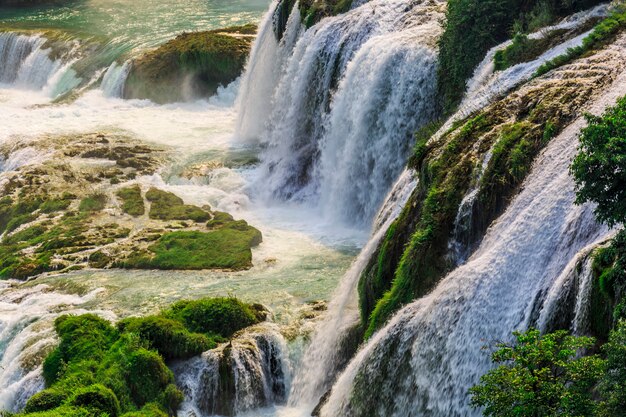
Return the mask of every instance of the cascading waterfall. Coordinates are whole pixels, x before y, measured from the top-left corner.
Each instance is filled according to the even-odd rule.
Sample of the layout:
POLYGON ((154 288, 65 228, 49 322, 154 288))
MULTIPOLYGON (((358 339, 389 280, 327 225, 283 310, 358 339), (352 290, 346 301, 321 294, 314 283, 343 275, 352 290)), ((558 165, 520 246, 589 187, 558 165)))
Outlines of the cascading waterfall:
POLYGON ((114 61, 104 74, 100 87, 106 97, 121 98, 123 97, 125 83, 131 68, 131 63, 128 60, 121 65, 114 61))
POLYGON ((275 86, 270 94, 250 94, 245 81, 240 100, 242 112, 238 130, 242 138, 254 136, 264 149, 257 187, 265 198, 301 202, 318 207, 327 218, 357 224, 368 224, 379 208, 388 190, 402 170, 410 149, 412 133, 435 116, 435 93, 436 41, 441 33, 446 2, 430 0, 372 0, 342 15, 325 19, 307 31, 301 31, 295 6, 282 41, 278 43, 267 26, 274 22, 268 17, 252 56, 247 77, 257 85, 275 86), (262 50, 271 52, 269 57, 260 58, 262 50), (276 65, 276 58, 281 58, 279 71, 276 65), (261 127, 259 120, 267 120, 267 124, 261 127))
POLYGON ((349 358, 342 355, 342 343, 349 343, 344 337, 351 334, 359 323, 359 313, 356 287, 361 274, 388 228, 397 217, 408 200, 416 185, 415 174, 409 170, 405 170, 398 180, 390 193, 377 217, 373 235, 343 278, 329 305, 326 319, 321 323, 312 340, 305 354, 295 378, 290 396, 290 405, 312 409, 320 398, 331 386, 336 376, 349 358))
POLYGON ((61 58, 55 59, 50 57, 51 49, 46 46, 46 39, 38 35, 25 35, 9 32, 0 34, 0 83, 23 89, 41 91, 48 97, 54 98, 63 94, 78 86, 81 81, 71 66, 77 61, 73 57, 78 47, 78 42, 68 42, 66 52, 61 58))
MULTIPOLYGON (((14 290, 9 282, 0 283, 0 410, 17 411, 21 410, 29 398, 45 386, 41 372, 41 364, 46 355, 58 343, 53 327, 54 319, 60 315, 69 312, 80 314, 87 312, 76 307, 94 298, 98 291, 92 292, 84 296, 66 295, 53 292, 47 285, 40 285, 14 290)), ((116 317, 110 312, 93 312, 111 320, 116 317)))
MULTIPOLYGON (((581 117, 550 142, 547 148, 537 159, 519 194, 487 233, 478 249, 467 263, 450 273, 431 294, 414 302, 397 313, 383 329, 376 334, 358 354, 339 378, 328 401, 322 410, 322 416, 411 416, 448 417, 480 415, 480 410, 470 410, 467 391, 491 366, 488 355, 481 348, 495 341, 509 340, 511 331, 542 323, 557 303, 545 302, 547 293, 562 273, 581 250, 606 236, 608 231, 595 222, 592 206, 574 206, 574 183, 567 170, 576 151, 577 136, 586 121, 581 117)), ((626 93, 626 73, 622 73, 608 90, 587 109, 597 115, 626 93)))
MULTIPOLYGON (((511 39, 491 49, 476 69, 473 76, 467 83, 467 91, 455 115, 446 121, 444 129, 449 128, 453 122, 465 118, 489 104, 493 99, 504 94, 532 78, 532 77, 542 64, 561 55, 571 48, 581 45, 583 40, 590 32, 588 31, 562 43, 548 50, 532 61, 515 65, 505 70, 495 72, 494 59, 496 53, 512 44, 511 39)), ((586 24, 589 20, 603 17, 608 14, 608 5, 601 5, 589 10, 577 13, 565 19, 559 24, 544 28, 527 36, 531 39, 541 39, 558 30, 569 30, 578 28, 586 24)))
POLYGON ((186 398, 179 415, 186 417, 190 416, 235 415, 254 409, 284 402, 288 391, 290 371, 286 353, 286 343, 274 325, 264 324, 245 331, 236 337, 228 344, 189 360, 177 363, 172 366, 176 376, 177 385, 183 390, 186 398))

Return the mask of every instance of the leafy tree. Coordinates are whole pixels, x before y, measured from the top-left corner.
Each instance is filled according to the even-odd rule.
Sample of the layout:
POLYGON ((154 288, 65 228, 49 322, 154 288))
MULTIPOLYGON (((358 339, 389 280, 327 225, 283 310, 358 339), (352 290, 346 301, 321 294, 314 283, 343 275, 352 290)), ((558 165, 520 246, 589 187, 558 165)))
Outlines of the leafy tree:
POLYGON ((597 219, 611 226, 626 222, 626 96, 618 101, 616 106, 611 108, 601 117, 587 115, 588 125, 581 133, 579 153, 574 159, 571 169, 577 188, 577 197, 576 202, 580 204, 591 201, 597 203, 597 207, 595 211, 597 219))
POLYGON ((603 400, 600 406, 600 410, 599 415, 603 417, 615 417, 626 416, 626 321, 620 320, 614 331, 612 331, 608 342, 602 348, 603 352, 606 356, 606 367, 607 371, 599 385, 599 391, 603 400))
POLYGON ((593 338, 572 336, 563 330, 542 336, 538 330, 532 329, 524 333, 515 332, 516 341, 512 344, 500 343, 491 359, 500 366, 490 371, 481 378, 481 382, 470 390, 472 407, 484 407, 483 415, 497 417, 540 417, 557 416, 586 417, 593 416, 597 405, 593 399, 593 388, 604 373, 604 361, 597 355, 578 357, 580 351, 591 347, 595 342, 593 338))

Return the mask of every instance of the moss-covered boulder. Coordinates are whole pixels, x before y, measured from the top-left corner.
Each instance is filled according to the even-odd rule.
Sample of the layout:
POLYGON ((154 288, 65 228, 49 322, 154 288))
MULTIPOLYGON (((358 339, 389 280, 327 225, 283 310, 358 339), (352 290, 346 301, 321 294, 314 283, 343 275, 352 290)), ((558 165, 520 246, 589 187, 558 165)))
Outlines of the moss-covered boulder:
POLYGON ((60 339, 60 345, 45 358, 44 372, 47 388, 29 399, 22 413, 16 416, 40 416, 55 417, 62 416, 119 417, 159 417, 175 415, 184 398, 182 393, 174 384, 173 375, 163 359, 184 359, 216 347, 218 342, 226 342, 235 332, 264 320, 260 313, 262 309, 233 298, 215 298, 190 301, 181 301, 157 315, 140 318, 129 318, 121 321, 116 328, 110 322, 92 314, 76 316, 60 316, 55 322, 55 329, 60 339))
POLYGON ((189 100, 213 95, 220 85, 225 86, 240 76, 246 63, 256 29, 254 25, 241 26, 203 32, 184 33, 154 50, 133 61, 131 70, 125 87, 124 96, 130 98, 149 99, 158 103, 189 100))

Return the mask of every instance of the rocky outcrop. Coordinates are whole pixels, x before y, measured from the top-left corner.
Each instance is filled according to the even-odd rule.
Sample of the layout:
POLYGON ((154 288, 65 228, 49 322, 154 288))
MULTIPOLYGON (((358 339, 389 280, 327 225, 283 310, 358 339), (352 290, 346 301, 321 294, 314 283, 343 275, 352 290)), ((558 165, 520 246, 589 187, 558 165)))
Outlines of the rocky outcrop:
POLYGON ((240 270, 252 267, 251 248, 261 243, 261 233, 243 221, 238 221, 226 213, 186 204, 176 194, 137 183, 137 178, 155 173, 167 159, 167 151, 153 146, 147 146, 129 137, 111 134, 87 134, 59 137, 50 137, 38 142, 4 144, 0 149, 0 167, 7 171, 0 178, 0 277, 24 279, 47 271, 66 271, 87 267, 100 269, 114 267, 148 269, 215 269, 240 270))
POLYGON ((134 60, 124 90, 125 98, 149 99, 158 103, 181 101, 206 97, 215 94, 219 86, 226 86, 240 76, 244 68, 256 31, 256 25, 240 26, 203 32, 183 33, 174 39, 134 60))

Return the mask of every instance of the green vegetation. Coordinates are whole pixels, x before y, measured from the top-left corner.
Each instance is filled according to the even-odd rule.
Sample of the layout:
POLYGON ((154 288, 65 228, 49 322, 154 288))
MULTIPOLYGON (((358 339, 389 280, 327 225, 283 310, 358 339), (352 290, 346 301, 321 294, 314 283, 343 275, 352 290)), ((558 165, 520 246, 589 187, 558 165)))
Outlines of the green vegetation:
POLYGON ((146 194, 146 198, 151 204, 149 215, 150 219, 167 220, 192 220, 196 222, 203 222, 211 219, 211 214, 196 206, 190 205, 185 205, 182 199, 172 193, 160 190, 152 187, 146 194))
POLYGON ((492 356, 493 363, 500 365, 483 376, 480 383, 470 390, 472 397, 471 402, 474 407, 483 407, 483 416, 504 417, 566 416, 605 417, 623 416, 626 402, 626 321, 620 320, 611 332, 608 341, 601 348, 598 354, 592 354, 596 341, 592 338, 570 336, 566 331, 559 331, 541 336, 538 331, 532 329, 524 333, 514 333, 517 341, 513 344, 500 344, 492 356))
POLYGON ((81 201, 79 207, 79 211, 84 212, 95 212, 103 210, 105 208, 107 199, 104 194, 95 194, 84 198, 81 201))
POLYGON ((446 27, 440 42, 439 79, 439 89, 445 111, 451 112, 463 96, 466 82, 489 49, 518 33, 533 31, 575 11, 590 7, 602 1, 596 0, 487 0, 480 1, 469 0, 449 0, 446 27))
MULTIPOLYGON (((299 10, 302 21, 306 28, 311 27, 325 17, 337 15, 349 11, 354 0, 303 0, 299 2, 299 10)), ((277 36, 280 40, 283 35, 289 15, 296 3, 296 0, 283 0, 279 6, 277 15, 278 21, 275 27, 277 36)))
POLYGON ((140 186, 136 184, 132 186, 123 188, 119 190, 116 194, 122 201, 122 209, 124 213, 134 216, 142 216, 145 212, 145 207, 143 198, 141 192, 140 186))
POLYGON ((256 26, 252 25, 241 26, 196 33, 184 33, 133 62, 124 93, 126 98, 137 98, 148 99, 160 103, 209 96, 215 93, 220 85, 226 85, 235 80, 243 71, 251 45, 252 37, 256 31, 256 26), (193 91, 196 97, 185 97, 184 90, 193 91))
POLYGON ((571 169, 577 185, 577 203, 581 204, 593 200, 597 205, 595 211, 597 218, 611 226, 626 223, 626 172, 622 169, 626 156, 626 96, 601 117, 587 115, 588 126, 583 130, 580 140, 580 152, 574 160, 571 169))
MULTIPOLYGON (((608 245, 598 248, 592 255, 592 288, 589 302, 591 331, 597 335, 599 341, 607 341, 601 348, 601 355, 587 355, 597 347, 596 339, 571 337, 564 330, 542 336, 535 330, 515 334, 517 341, 514 345, 500 344, 491 359, 499 366, 482 377, 480 384, 471 389, 473 407, 483 407, 484 416, 565 416, 610 417, 623 415, 626 399, 626 306, 624 299, 626 284, 626 231, 622 229, 608 245)), ((577 186, 577 204, 592 202, 597 203, 596 214, 598 220, 612 226, 625 223, 626 195, 624 191, 623 161, 626 156, 626 98, 621 98, 615 107, 609 108, 602 117, 587 116, 588 126, 582 131, 580 149, 571 167, 577 186)))
POLYGON ((55 329, 60 339, 60 345, 45 358, 43 369, 47 389, 31 397, 22 413, 15 416, 42 416, 46 417, 69 416, 118 416, 129 417, 133 416, 156 417, 175 415, 184 395, 173 385, 173 375, 165 364, 164 359, 188 358, 215 347, 217 342, 225 342, 237 331, 265 319, 257 306, 246 304, 234 298, 214 298, 178 302, 158 315, 141 318, 129 318, 121 321, 116 328, 107 321, 92 314, 59 317, 55 322, 55 329))
POLYGON ((125 268, 154 269, 171 269, 190 270, 213 269, 218 268, 236 270, 246 269, 252 267, 252 259, 251 248, 258 245, 262 239, 259 231, 251 226, 238 224, 240 225, 229 225, 220 229, 208 232, 190 231, 181 231, 165 233, 157 242, 149 247, 147 251, 136 252, 124 260, 118 262, 117 266, 125 268))
POLYGON ((598 49, 608 44, 614 40, 620 32, 626 29, 626 9, 622 6, 596 26, 591 34, 584 38, 582 45, 570 49, 564 54, 557 57, 552 60, 545 63, 537 70, 535 76, 540 76, 556 68, 569 63, 574 60, 583 56, 591 50, 598 49))

